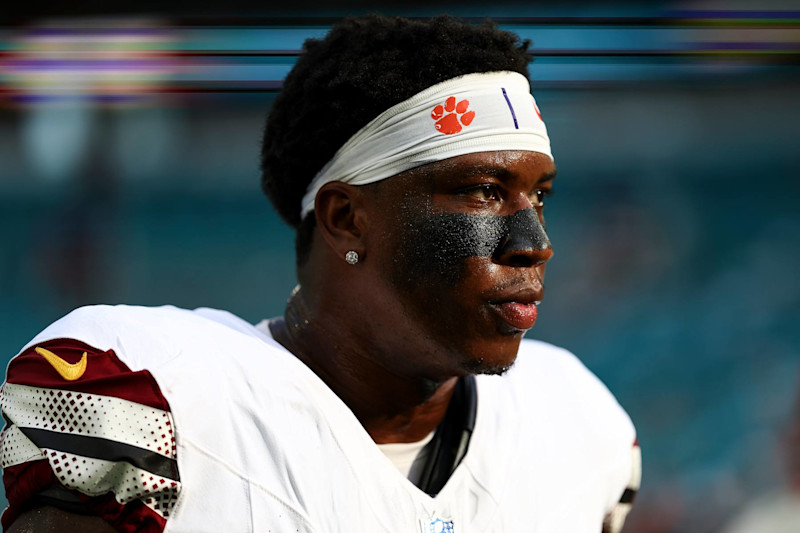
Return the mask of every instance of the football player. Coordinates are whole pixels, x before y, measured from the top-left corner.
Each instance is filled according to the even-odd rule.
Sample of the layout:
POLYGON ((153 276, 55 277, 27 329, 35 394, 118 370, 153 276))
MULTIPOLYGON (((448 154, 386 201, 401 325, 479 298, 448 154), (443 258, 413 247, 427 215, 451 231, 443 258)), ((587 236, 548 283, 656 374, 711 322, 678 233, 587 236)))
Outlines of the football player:
POLYGON ((491 25, 469 25, 445 16, 426 21, 371 16, 343 20, 323 40, 309 40, 267 118, 262 151, 263 187, 279 214, 297 230, 297 285, 282 317, 252 325, 222 310, 96 306, 77 309, 36 336, 10 364, 0 400, 6 423, 0 453, 9 505, 2 522, 7 531, 286 532, 619 532, 639 484, 639 456, 632 422, 604 385, 568 351, 522 337, 535 324, 552 246, 545 231, 544 206, 557 172, 545 123, 528 87, 528 43, 491 25))

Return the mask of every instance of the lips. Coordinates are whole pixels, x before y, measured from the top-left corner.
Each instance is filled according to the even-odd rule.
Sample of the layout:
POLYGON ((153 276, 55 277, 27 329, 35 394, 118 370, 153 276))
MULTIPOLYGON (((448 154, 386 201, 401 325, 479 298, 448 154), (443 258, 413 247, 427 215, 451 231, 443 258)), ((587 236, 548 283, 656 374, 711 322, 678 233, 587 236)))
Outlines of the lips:
POLYGON ((532 328, 536 321, 538 314, 538 304, 544 295, 540 284, 536 289, 519 289, 512 291, 508 291, 489 300, 490 305, 504 322, 513 329, 523 331, 532 328))
POLYGON ((535 303, 527 304, 516 302, 507 302, 499 304, 494 304, 494 306, 503 320, 509 325, 518 330, 527 330, 533 327, 536 321, 538 313, 537 305, 535 303))

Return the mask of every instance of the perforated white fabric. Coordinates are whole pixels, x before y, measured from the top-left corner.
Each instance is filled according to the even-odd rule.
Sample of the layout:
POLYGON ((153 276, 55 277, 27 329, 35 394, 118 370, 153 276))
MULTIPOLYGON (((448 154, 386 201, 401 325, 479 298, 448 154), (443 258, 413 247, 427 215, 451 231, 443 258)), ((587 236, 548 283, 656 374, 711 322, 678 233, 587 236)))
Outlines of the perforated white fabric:
POLYGON ((0 467, 4 468, 18 464, 43 459, 45 458, 45 454, 32 442, 26 437, 16 425, 13 425, 5 428, 0 436, 0 467))
POLYGON ((172 458, 176 456, 173 422, 168 412, 118 398, 65 390, 42 388, 6 383, 0 395, 0 406, 5 414, 18 426, 103 438, 136 446, 172 458))
POLYGON ((67 488, 74 489, 91 496, 98 496, 112 491, 117 501, 122 504, 138 499, 165 518, 169 516, 177 498, 178 484, 175 480, 155 475, 124 462, 113 462, 44 448, 43 451, 59 481, 67 488))

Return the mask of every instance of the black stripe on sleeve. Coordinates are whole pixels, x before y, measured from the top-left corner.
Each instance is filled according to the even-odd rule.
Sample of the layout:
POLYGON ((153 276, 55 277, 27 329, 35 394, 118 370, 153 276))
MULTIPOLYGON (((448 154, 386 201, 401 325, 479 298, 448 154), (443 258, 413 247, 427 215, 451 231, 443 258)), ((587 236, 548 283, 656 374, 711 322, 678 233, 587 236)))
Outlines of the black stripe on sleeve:
POLYGON ((41 429, 17 426, 38 448, 47 448, 77 455, 115 462, 126 462, 138 468, 163 477, 178 481, 179 475, 176 461, 154 452, 131 445, 103 438, 61 433, 41 429))

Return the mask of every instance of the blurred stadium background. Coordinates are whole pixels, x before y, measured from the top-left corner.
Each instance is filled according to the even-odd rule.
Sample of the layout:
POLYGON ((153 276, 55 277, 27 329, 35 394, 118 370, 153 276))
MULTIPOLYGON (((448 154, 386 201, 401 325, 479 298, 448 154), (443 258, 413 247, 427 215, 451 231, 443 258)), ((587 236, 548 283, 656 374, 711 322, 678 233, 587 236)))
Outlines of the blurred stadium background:
POLYGON ((782 448, 800 383, 800 36, 800 7, 787 2, 761 2, 756 9, 744 2, 636 3, 409 3, 377 8, 356 2, 325 9, 311 0, 298 0, 292 11, 202 3, 128 7, 86 3, 49 11, 30 10, 1 22, 0 34, 0 359, 7 360, 41 328, 78 305, 101 303, 224 307, 252 321, 279 314, 294 283, 292 234, 278 219, 259 190, 258 153, 262 123, 277 90, 307 37, 321 36, 336 17, 373 11, 422 17, 444 12, 477 19, 489 17, 534 43, 533 88, 549 127, 560 174, 547 208, 548 226, 557 253, 548 272, 548 296, 532 336, 571 348, 609 385, 636 422, 644 455, 644 486, 625 531, 651 533, 720 531, 751 500, 785 491, 789 480, 782 448))

